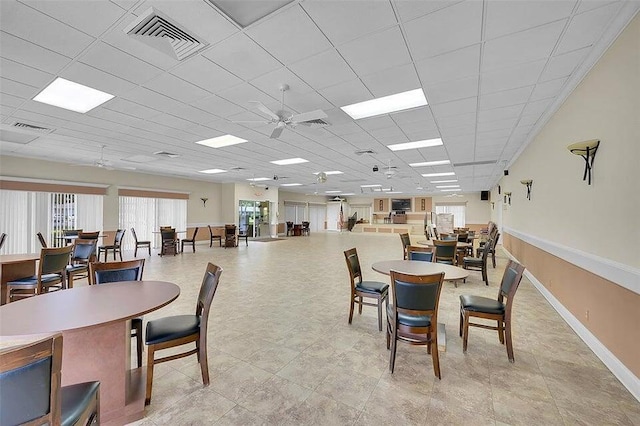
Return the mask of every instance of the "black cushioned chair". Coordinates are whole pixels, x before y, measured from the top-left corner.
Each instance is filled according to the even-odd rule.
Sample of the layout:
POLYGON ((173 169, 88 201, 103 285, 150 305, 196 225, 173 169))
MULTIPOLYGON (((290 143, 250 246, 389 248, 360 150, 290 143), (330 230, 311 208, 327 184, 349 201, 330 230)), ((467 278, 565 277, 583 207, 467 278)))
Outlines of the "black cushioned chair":
POLYGON ((428 353, 432 355, 434 373, 436 377, 441 378, 438 353, 437 330, 438 305, 445 273, 426 275, 412 275, 400 273, 392 270, 390 273, 393 298, 393 303, 387 309, 387 348, 391 349, 389 369, 393 374, 395 364, 397 341, 401 340, 413 345, 426 345, 428 353))
POLYGON ((53 290, 60 290, 66 288, 67 284, 66 279, 66 268, 69 262, 73 246, 66 246, 58 248, 42 248, 41 251, 37 275, 18 279, 7 282, 6 292, 7 291, 6 299, 7 303, 17 299, 29 297, 47 292, 53 290))
POLYGON ((189 239, 187 238, 181 240, 181 252, 184 252, 184 247, 185 243, 193 245, 192 246, 193 251, 195 254, 195 244, 196 238, 198 231, 199 227, 196 227, 192 236, 193 237, 189 239))
POLYGON ((490 239, 485 245, 482 250, 480 258, 465 256, 463 259, 463 265, 464 269, 473 270, 480 270, 482 274, 482 278, 486 285, 489 285, 488 279, 487 268, 487 263, 488 255, 492 242, 490 239))
POLYGON ((408 246, 407 248, 408 260, 413 260, 429 262, 433 262, 433 248, 424 246, 408 246))
POLYGON ((290 236, 293 233, 293 229, 294 225, 293 221, 287 221, 286 224, 286 236, 290 236))
POLYGON ((407 249, 411 244, 410 237, 408 233, 402 233, 404 234, 399 234, 400 236, 403 247, 403 258, 405 261, 408 257, 408 254, 407 249))
POLYGON ((386 306, 388 306, 388 291, 389 285, 385 283, 376 281, 364 281, 362 277, 362 273, 356 248, 352 248, 344 252, 346 262, 350 278, 351 289, 350 304, 350 309, 348 323, 351 324, 353 316, 354 308, 356 302, 359 306, 358 313, 361 314, 363 305, 372 306, 377 306, 378 310, 378 318, 379 330, 382 331, 382 302, 384 301, 386 306), (376 303, 365 302, 363 298, 371 298, 376 299, 376 303))
POLYGON ((100 424, 99 382, 87 382, 61 387, 62 335, 58 334, 27 344, 0 350, 0 425, 38 425, 47 424, 56 426, 100 424))
POLYGON ((210 225, 208 225, 208 227, 210 235, 210 248, 212 247, 214 240, 218 240, 220 248, 221 246, 222 248, 222 236, 218 235, 214 235, 213 231, 210 225))
POLYGON ((228 224, 226 225, 225 226, 225 248, 230 247, 237 247, 236 225, 232 224, 228 224))
POLYGON ((167 228, 161 229, 161 247, 160 256, 172 253, 175 256, 178 250, 178 244, 177 235, 175 229, 167 228))
POLYGON ((41 232, 38 232, 37 235, 39 242, 40 243, 42 248, 48 248, 47 243, 44 237, 41 232))
POLYGON ((98 251, 98 260, 100 259, 100 255, 104 252, 104 261, 106 262, 109 251, 113 251, 113 260, 116 261, 116 252, 119 256, 121 262, 122 260, 121 242, 126 230, 121 229, 117 229, 114 239, 114 244, 110 245, 99 246, 98 251))
POLYGON ((491 254, 493 267, 495 270, 496 265, 496 261, 495 257, 496 247, 498 241, 501 234, 500 233, 496 231, 495 233, 495 237, 496 238, 492 239, 492 243, 489 252, 491 254))
POLYGON ((79 239, 74 240, 73 249, 70 263, 66 268, 67 277, 68 283, 67 288, 73 288, 73 281, 77 278, 88 277, 88 271, 89 263, 95 260, 95 252, 97 243, 97 239, 79 239))
POLYGON ((493 330, 497 330, 500 343, 504 344, 506 339, 506 345, 508 357, 511 362, 514 362, 511 328, 512 311, 513 299, 521 281, 525 267, 516 262, 510 260, 506 268, 499 288, 497 300, 479 296, 471 295, 460 295, 460 322, 459 329, 460 335, 463 339, 463 352, 466 353, 467 347, 469 326, 493 330), (483 324, 471 323, 469 317, 475 317, 497 321, 496 327, 483 324))
POLYGON ((151 241, 142 240, 138 240, 136 232, 134 228, 132 226, 131 231, 135 242, 134 257, 137 257, 137 249, 140 248, 147 248, 149 256, 151 255, 151 241))
POLYGON ((302 235, 305 235, 309 236, 310 234, 310 222, 306 221, 303 221, 302 224, 302 235))
POLYGON ((434 250, 435 258, 434 262, 438 263, 442 263, 451 265, 455 265, 456 261, 456 254, 457 240, 436 240, 433 242, 434 246, 434 250))
POLYGON ((222 270, 219 266, 209 263, 205 272, 196 303, 195 314, 174 316, 148 321, 146 329, 146 338, 145 342, 148 348, 147 376, 145 404, 149 404, 151 399, 154 365, 160 363, 196 354, 201 368, 202 377, 204 386, 209 386, 209 376, 207 352, 207 330, 210 307, 217 288, 222 270), (188 351, 156 359, 155 352, 161 350, 183 345, 195 342, 195 348, 188 351))
MULTIPOLYGON (((116 282, 129 281, 141 281, 143 274, 145 259, 137 259, 129 261, 102 263, 92 263, 89 265, 90 285, 97 285, 116 282)), ((142 331, 143 321, 142 317, 136 317, 131 320, 131 337, 136 339, 137 364, 138 368, 142 366, 142 331)))

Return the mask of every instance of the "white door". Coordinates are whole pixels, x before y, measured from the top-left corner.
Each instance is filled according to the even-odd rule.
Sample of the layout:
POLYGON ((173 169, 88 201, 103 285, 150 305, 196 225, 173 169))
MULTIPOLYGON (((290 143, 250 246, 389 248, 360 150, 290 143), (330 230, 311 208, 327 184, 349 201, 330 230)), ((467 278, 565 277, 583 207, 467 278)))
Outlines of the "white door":
POLYGON ((309 204, 309 212, 310 232, 316 232, 323 231, 326 229, 324 228, 326 217, 326 206, 322 205, 313 205, 309 204))

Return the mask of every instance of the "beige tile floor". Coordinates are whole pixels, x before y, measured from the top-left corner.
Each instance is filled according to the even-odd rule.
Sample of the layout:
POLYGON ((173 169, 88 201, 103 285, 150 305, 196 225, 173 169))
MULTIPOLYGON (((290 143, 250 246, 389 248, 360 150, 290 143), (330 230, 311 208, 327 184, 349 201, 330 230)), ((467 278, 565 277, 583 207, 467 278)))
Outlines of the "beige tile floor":
POLYGON ((399 344, 395 373, 390 375, 384 333, 377 330, 376 308, 367 307, 347 325, 349 286, 343 251, 356 246, 366 279, 389 280, 369 268, 374 261, 403 258, 398 235, 380 235, 315 233, 308 237, 292 237, 277 242, 255 242, 228 249, 198 245, 197 252, 161 258, 154 253, 146 264, 144 278, 171 281, 182 287, 179 299, 161 310, 148 315, 144 319, 193 312, 197 293, 207 261, 224 267, 209 321, 208 347, 211 384, 204 389, 195 356, 156 366, 152 400, 140 425, 290 425, 366 425, 413 424, 532 425, 591 424, 640 425, 640 405, 555 312, 525 277, 515 299, 514 347, 516 362, 510 365, 495 332, 471 328, 467 355, 462 353, 458 329, 459 294, 470 293, 495 297, 507 258, 499 248, 496 269, 489 268, 490 287, 484 287, 478 271, 457 288, 446 282, 440 301, 440 319, 446 323, 448 350, 440 355, 442 381, 434 378, 431 360, 424 348, 399 344))

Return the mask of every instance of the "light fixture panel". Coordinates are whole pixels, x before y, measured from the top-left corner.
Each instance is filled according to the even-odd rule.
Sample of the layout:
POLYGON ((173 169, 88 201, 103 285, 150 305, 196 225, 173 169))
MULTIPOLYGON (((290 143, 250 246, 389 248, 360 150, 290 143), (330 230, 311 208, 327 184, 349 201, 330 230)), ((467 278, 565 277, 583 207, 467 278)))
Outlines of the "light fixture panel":
POLYGON ((433 138, 435 139, 424 140, 404 143, 388 145, 387 147, 392 151, 399 151, 403 150, 424 148, 438 146, 443 145, 441 138, 433 138))
POLYGON ((427 105, 426 99, 422 88, 412 90, 370 100, 341 107, 341 109, 355 120, 370 117, 396 112, 427 105))
POLYGON ((34 101, 81 113, 85 113, 106 102, 115 96, 93 88, 58 77, 50 84, 33 98, 34 101))
POLYGON ((229 134, 217 137, 199 141, 195 143, 213 148, 220 148, 224 147, 244 143, 248 141, 246 140, 229 134))
POLYGON ((278 165, 288 165, 299 164, 308 162, 308 160, 301 158, 289 158, 291 159, 287 159, 271 161, 270 163, 278 165))

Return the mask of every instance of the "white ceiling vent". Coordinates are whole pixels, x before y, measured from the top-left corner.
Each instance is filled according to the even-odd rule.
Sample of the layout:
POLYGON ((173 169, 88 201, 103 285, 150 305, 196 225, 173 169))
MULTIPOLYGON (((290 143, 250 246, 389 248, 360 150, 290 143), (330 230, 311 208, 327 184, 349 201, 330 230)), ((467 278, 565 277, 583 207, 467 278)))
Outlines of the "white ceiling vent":
POLYGON ((178 60, 183 60, 194 54, 208 45, 208 44, 199 37, 189 32, 176 22, 170 19, 164 14, 153 8, 149 8, 134 21, 123 30, 128 35, 178 60))
POLYGON ((171 158, 175 158, 179 157, 179 154, 169 152, 165 151, 156 151, 158 152, 154 152, 154 155, 162 156, 164 157, 171 158))
POLYGON ((366 154, 373 155, 378 153, 372 149, 368 148, 369 149, 363 149, 355 151, 355 154, 358 155, 362 155, 366 154))
POLYGON ((54 129, 50 128, 43 127, 35 125, 22 122, 16 122, 11 126, 18 128, 25 130, 26 130, 43 134, 48 134, 54 131, 54 129))

